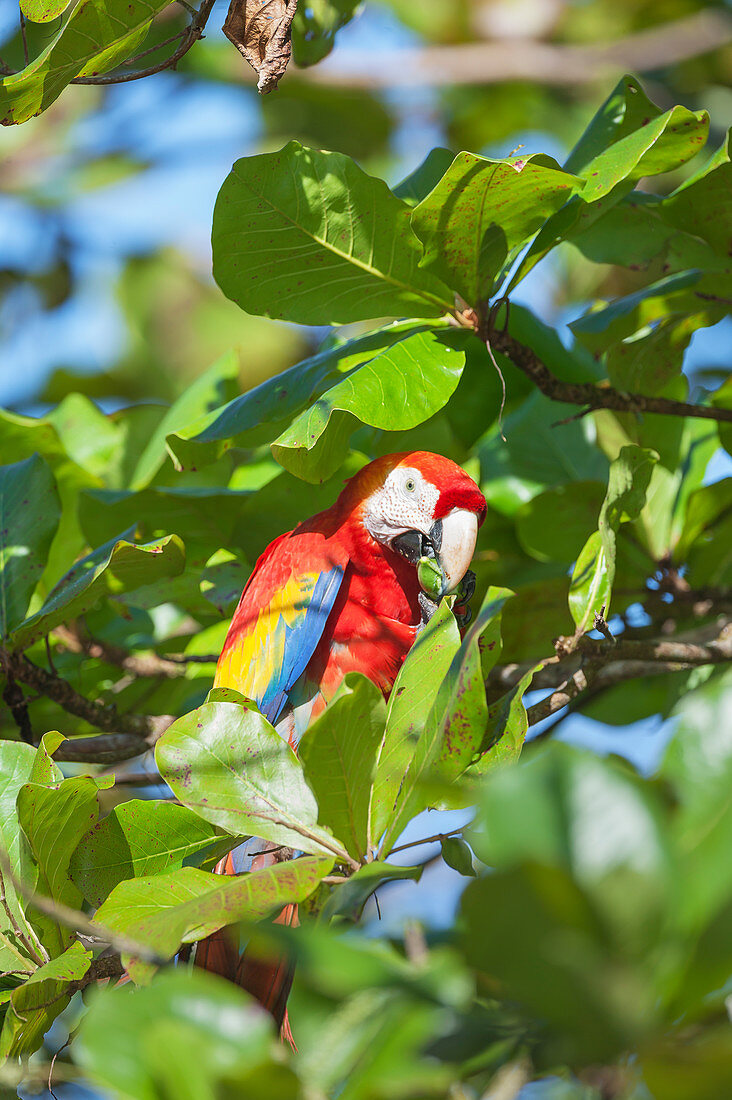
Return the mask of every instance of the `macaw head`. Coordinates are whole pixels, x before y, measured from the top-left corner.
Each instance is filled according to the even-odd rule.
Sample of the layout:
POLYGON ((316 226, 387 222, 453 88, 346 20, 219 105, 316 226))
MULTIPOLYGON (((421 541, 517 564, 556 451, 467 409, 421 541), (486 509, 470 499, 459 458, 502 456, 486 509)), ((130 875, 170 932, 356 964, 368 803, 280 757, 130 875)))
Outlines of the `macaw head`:
POLYGON ((420 451, 385 456, 369 464, 352 479, 347 492, 352 504, 357 497, 359 519, 372 537, 417 567, 427 559, 435 562, 437 583, 430 585, 429 594, 438 598, 454 591, 463 579, 474 553, 478 529, 486 514, 486 501, 478 485, 455 463, 439 455, 420 451))

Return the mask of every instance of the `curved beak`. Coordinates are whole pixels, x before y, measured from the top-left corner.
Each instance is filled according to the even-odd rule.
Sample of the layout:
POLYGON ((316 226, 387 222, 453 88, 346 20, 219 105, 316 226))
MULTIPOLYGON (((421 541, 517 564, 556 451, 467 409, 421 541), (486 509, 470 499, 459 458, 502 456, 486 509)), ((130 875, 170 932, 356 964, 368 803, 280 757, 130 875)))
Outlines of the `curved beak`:
POLYGON ((449 594, 459 585, 468 569, 475 550, 478 528, 478 518, 476 513, 463 509, 456 509, 443 519, 436 522, 431 531, 431 537, 444 578, 443 595, 449 594))

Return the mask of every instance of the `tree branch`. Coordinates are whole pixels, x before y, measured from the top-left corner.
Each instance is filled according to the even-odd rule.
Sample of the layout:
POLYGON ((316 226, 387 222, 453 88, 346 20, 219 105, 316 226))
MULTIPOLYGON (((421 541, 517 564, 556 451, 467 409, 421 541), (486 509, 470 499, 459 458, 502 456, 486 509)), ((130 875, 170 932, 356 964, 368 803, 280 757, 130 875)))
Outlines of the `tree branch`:
MULTIPOLYGON (((162 62, 144 69, 126 73, 118 73, 73 78, 70 83, 76 85, 108 85, 124 83, 144 78, 174 67, 199 39, 203 37, 203 32, 216 0, 203 0, 197 12, 194 8, 192 20, 184 30, 166 40, 131 57, 123 64, 130 64, 174 41, 181 37, 181 43, 172 54, 162 62)), ((3 65, 0 69, 2 75, 16 75, 16 72, 3 65)), ((28 57, 26 52, 26 66, 28 63, 28 57)))
POLYGON ((482 325, 480 335, 491 348, 503 352, 529 378, 544 395, 555 401, 580 406, 587 412, 597 409, 607 409, 618 412, 631 413, 648 413, 709 419, 719 422, 732 422, 732 410, 677 401, 667 398, 620 392, 609 386, 586 383, 566 382, 555 377, 548 369, 532 349, 522 344, 506 331, 488 330, 487 325, 482 325))
POLYGON ((377 55, 372 51, 349 55, 347 64, 339 63, 337 56, 324 65, 298 72, 298 77, 313 83, 346 87, 374 88, 423 85, 439 86, 461 84, 483 85, 522 80, 548 85, 567 86, 596 83, 623 72, 648 72, 725 47, 732 37, 732 22, 726 13, 707 10, 662 26, 648 29, 607 44, 569 45, 521 38, 509 40, 394 50, 377 55))
POLYGON ((67 651, 95 659, 99 659, 116 666, 135 677, 161 677, 174 678, 184 676, 186 671, 185 662, 169 660, 154 653, 139 655, 132 654, 122 647, 84 635, 76 626, 57 626, 53 632, 67 651))
POLYGON ((70 713, 108 734, 104 737, 93 736, 67 740, 57 751, 55 758, 59 760, 101 763, 114 763, 143 753, 150 748, 176 718, 170 715, 145 716, 141 715, 119 714, 114 706, 90 700, 76 691, 67 681, 40 668, 22 654, 12 654, 0 648, 0 666, 6 675, 31 686, 70 713))
MULTIPOLYGON (((626 639, 621 636, 610 642, 582 636, 571 650, 564 650, 564 639, 557 639, 557 655, 547 659, 532 680, 531 689, 554 689, 550 695, 528 709, 529 725, 534 725, 557 712, 590 689, 593 693, 629 680, 661 675, 711 664, 720 664, 732 661, 732 621, 726 618, 719 622, 706 624, 686 636, 673 639, 626 639)), ((502 693, 514 687, 532 666, 530 662, 525 664, 511 664, 493 667, 487 679, 486 686, 490 694, 502 693)))

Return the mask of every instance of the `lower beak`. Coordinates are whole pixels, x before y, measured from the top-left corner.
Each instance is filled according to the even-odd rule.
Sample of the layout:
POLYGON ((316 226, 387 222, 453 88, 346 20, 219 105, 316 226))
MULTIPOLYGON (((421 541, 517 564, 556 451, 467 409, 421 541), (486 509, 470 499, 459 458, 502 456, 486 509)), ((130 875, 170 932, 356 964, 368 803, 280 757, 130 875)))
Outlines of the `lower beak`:
POLYGON ((456 509, 436 524, 432 531, 437 534, 435 530, 439 523, 441 530, 441 538, 433 538, 438 560, 444 578, 442 595, 447 595, 454 591, 462 580, 470 565, 475 550, 478 528, 478 516, 473 512, 461 509, 456 509))

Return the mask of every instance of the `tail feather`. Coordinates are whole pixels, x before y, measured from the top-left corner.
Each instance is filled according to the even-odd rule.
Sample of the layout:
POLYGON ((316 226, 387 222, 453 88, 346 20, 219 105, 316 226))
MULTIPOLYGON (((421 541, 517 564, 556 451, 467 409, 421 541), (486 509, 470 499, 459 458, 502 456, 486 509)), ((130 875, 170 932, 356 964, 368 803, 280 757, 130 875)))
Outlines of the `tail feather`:
MULTIPOLYGON (((196 951, 194 965, 232 981, 252 995, 273 1017, 279 1029, 281 1038, 297 1050, 292 1034, 287 1013, 287 1002, 294 975, 294 965, 286 956, 263 955, 248 948, 240 955, 238 941, 235 930, 231 928, 222 928, 199 942, 196 951)), ((243 862, 241 850, 237 850, 223 858, 214 869, 215 873, 233 875, 240 873, 243 862)), ((257 850, 250 862, 250 870, 258 870, 277 862, 277 852, 266 849, 263 842, 257 842, 257 850)), ((290 903, 273 919, 273 923, 295 927, 299 924, 297 903, 290 903)))

